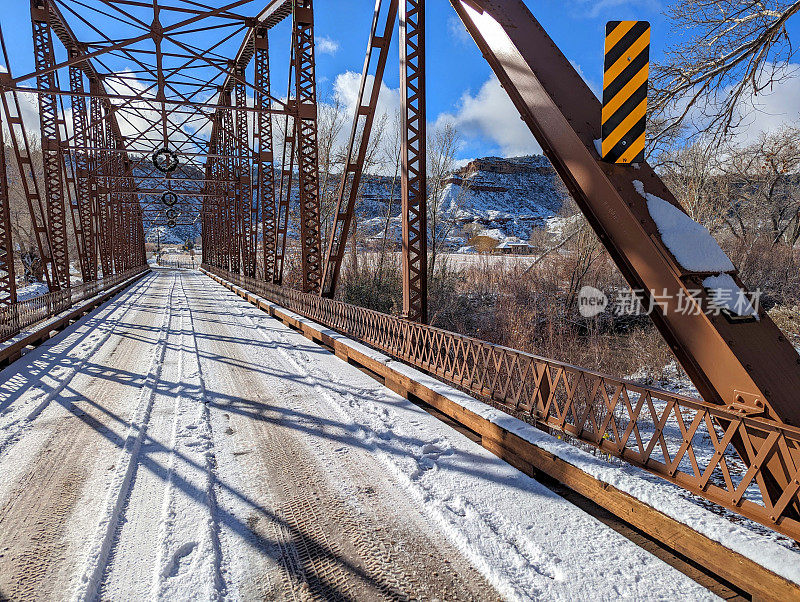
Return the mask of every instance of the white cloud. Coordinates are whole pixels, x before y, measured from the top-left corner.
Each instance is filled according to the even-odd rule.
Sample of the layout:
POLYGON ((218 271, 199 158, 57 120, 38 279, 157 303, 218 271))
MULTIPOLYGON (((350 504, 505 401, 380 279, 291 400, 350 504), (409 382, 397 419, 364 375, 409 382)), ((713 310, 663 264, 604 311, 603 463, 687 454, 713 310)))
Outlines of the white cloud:
MULTIPOLYGON (((790 64, 775 73, 776 82, 756 95, 751 88, 741 97, 735 109, 732 122, 734 126, 732 143, 745 145, 756 142, 762 134, 774 133, 785 126, 791 125, 797 127, 800 121, 800 64, 790 64)), ((712 98, 707 105, 702 105, 702 100, 689 110, 685 123, 687 137, 706 130, 712 116, 722 112, 721 103, 715 106, 712 98)), ((684 110, 689 98, 684 98, 673 107, 670 115, 675 116, 684 110)), ((719 92, 718 99, 726 99, 734 89, 732 85, 719 92)), ((771 73, 770 65, 766 65, 765 72, 771 73)))
POLYGON ((318 53, 323 54, 328 54, 333 55, 339 50, 340 46, 339 42, 328 37, 324 36, 316 36, 315 40, 316 44, 315 48, 318 53))
POLYGON ((782 80, 775 83, 772 87, 756 95, 749 95, 739 106, 738 113, 742 120, 742 125, 737 133, 737 141, 744 143, 749 142, 754 142, 760 134, 774 132, 789 124, 797 126, 800 121, 800 77, 796 77, 800 69, 800 64, 792 64, 788 67, 782 80))
POLYGON ((488 140, 497 145, 504 157, 541 153, 541 149, 528 128, 521 119, 519 113, 502 87, 496 77, 492 76, 474 96, 467 92, 461 98, 458 111, 454 114, 447 113, 440 115, 437 121, 451 120, 465 139, 488 140))
MULTIPOLYGON (((349 117, 352 118, 358 101, 358 95, 360 84, 361 74, 349 71, 338 75, 334 83, 334 97, 342 103, 347 110, 349 117)), ((376 117, 386 114, 392 116, 400 109, 400 88, 392 89, 382 82, 376 112, 376 117)), ((370 75, 365 89, 369 90, 375 79, 370 75)))
POLYGON ((659 0, 581 0, 579 8, 572 13, 587 18, 596 18, 607 15, 619 19, 618 11, 629 7, 639 13, 644 8, 654 11, 662 12, 663 8, 659 0))
POLYGON ((450 35, 460 43, 470 46, 475 44, 473 40, 460 18, 452 14, 448 19, 447 24, 450 35))
POLYGON ((574 67, 577 72, 595 95, 599 100, 602 96, 602 86, 596 81, 592 78, 587 77, 582 68, 576 61, 570 60, 571 65, 574 67))

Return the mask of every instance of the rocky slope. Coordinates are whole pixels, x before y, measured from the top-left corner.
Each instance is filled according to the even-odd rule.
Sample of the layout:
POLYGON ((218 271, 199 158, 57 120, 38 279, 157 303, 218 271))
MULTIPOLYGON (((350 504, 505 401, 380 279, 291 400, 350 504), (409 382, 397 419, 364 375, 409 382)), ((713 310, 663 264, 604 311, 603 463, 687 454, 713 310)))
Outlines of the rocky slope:
MULTIPOLYGON (((527 240, 535 227, 544 227, 548 219, 557 214, 566 195, 549 161, 541 155, 507 158, 489 157, 474 160, 452 174, 438 195, 438 227, 446 230, 440 238, 448 237, 447 246, 456 247, 464 243, 475 233, 482 230, 499 230, 501 236, 516 237, 527 240)), ((360 233, 364 238, 381 239, 385 230, 390 241, 399 243, 401 227, 400 208, 400 181, 392 177, 371 175, 364 178, 362 196, 357 207, 357 220, 360 233)), ((148 240, 155 242, 160 232, 162 242, 173 243, 184 242, 186 238, 199 236, 199 222, 192 226, 179 226, 170 230, 147 223, 148 240)), ((331 177, 329 195, 334 196, 339 177, 331 177)))

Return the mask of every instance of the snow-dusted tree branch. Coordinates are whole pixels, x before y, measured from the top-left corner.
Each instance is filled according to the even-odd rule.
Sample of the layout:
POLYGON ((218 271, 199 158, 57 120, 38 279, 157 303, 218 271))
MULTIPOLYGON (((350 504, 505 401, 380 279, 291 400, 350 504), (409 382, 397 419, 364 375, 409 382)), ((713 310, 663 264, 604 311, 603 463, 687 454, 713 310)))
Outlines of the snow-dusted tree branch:
POLYGON ((663 63, 653 65, 651 81, 651 131, 656 142, 684 133, 688 135, 703 133, 718 141, 729 136, 745 122, 754 108, 754 97, 769 90, 776 83, 792 75, 790 63, 796 52, 786 29, 787 21, 800 11, 800 0, 680 0, 666 12, 672 24, 671 36, 674 41, 663 63))

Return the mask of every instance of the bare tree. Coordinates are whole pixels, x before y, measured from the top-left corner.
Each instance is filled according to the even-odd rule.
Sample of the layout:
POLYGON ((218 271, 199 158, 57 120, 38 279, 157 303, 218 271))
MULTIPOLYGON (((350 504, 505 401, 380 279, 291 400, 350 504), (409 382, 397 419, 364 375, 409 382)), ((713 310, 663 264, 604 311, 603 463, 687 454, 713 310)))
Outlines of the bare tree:
POLYGON ((666 53, 666 61, 653 66, 651 81, 651 127, 654 142, 675 136, 696 117, 692 124, 698 132, 705 132, 717 140, 727 137, 743 122, 749 109, 754 109, 753 102, 747 107, 748 95, 755 96, 769 89, 778 81, 791 76, 789 64, 796 51, 787 33, 786 22, 800 10, 800 0, 679 0, 666 12, 672 26, 674 43, 666 53))
POLYGON ((340 178, 337 174, 341 173, 344 151, 337 144, 347 119, 347 112, 338 98, 334 98, 333 105, 320 104, 318 118, 318 146, 320 207, 323 244, 327 242, 330 232, 337 194, 340 182, 340 178))
POLYGON ((729 210, 723 219, 736 220, 728 228, 741 239, 757 235, 762 231, 769 235, 772 246, 783 243, 791 247, 800 239, 800 146, 798 139, 800 128, 788 127, 771 134, 762 134, 755 144, 741 147, 730 146, 718 164, 719 172, 728 185, 729 210))
POLYGON ((447 120, 429 133, 427 147, 427 188, 428 195, 427 206, 429 250, 430 255, 429 274, 433 276, 436 266, 436 261, 446 239, 451 235, 456 224, 457 210, 464 202, 468 193, 468 187, 462 182, 455 196, 444 194, 448 184, 454 173, 456 163, 455 156, 460 144, 461 138, 454 124, 447 120))
POLYGON ((728 192, 724 180, 720 179, 717 155, 718 146, 705 137, 698 140, 680 145, 660 156, 660 174, 666 185, 674 194, 690 217, 706 226, 710 231, 714 232, 725 226, 724 217, 730 209, 728 205, 728 192))

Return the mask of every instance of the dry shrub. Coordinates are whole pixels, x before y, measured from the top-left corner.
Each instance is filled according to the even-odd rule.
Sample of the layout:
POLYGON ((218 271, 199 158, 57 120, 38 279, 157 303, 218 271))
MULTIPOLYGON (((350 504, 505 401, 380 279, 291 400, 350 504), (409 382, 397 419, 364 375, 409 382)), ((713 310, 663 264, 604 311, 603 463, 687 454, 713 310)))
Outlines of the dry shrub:
POLYGON ((355 268, 351 265, 346 266, 342 273, 338 289, 338 298, 344 302, 391 314, 398 314, 402 307, 402 286, 401 273, 397 263, 386 258, 382 260, 379 254, 361 254, 355 268))
POLYGON ((784 244, 775 244, 765 235, 746 240, 735 239, 724 244, 726 251, 739 270, 740 277, 750 290, 760 289, 762 293, 760 301, 767 310, 775 305, 795 305, 800 303, 800 253, 784 244))
MULTIPOLYGON (((656 383, 685 378, 668 346, 648 316, 615 315, 611 309, 617 294, 629 288, 606 252, 588 237, 580 237, 528 270, 529 262, 514 257, 499 262, 496 258, 474 257, 452 261, 446 256, 438 256, 435 273, 429 278, 430 323, 436 327, 616 376, 633 376, 637 379, 656 383), (606 292, 611 304, 605 312, 593 318, 582 317, 577 309, 576 294, 586 284, 606 292)), ((776 247, 757 241, 747 246, 731 247, 727 249, 736 263, 742 267, 743 280, 752 288, 760 287, 765 291, 763 299, 780 328, 800 344, 800 289, 797 254, 783 247, 776 247)), ((357 269, 344 268, 338 298, 349 303, 397 315, 402 307, 402 283, 399 263, 391 253, 381 261, 379 254, 360 254, 357 269)))
POLYGON ((778 305, 773 307, 769 311, 769 315, 775 322, 778 327, 792 339, 795 345, 800 345, 800 305, 778 305))

